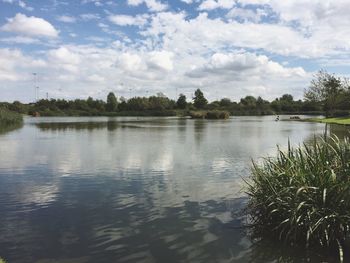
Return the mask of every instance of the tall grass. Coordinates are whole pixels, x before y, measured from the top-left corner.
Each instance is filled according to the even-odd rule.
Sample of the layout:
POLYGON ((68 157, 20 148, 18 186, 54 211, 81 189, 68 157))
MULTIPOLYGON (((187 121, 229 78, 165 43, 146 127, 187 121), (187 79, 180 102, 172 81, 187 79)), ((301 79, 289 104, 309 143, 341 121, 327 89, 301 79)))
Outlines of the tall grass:
POLYGON ((350 231, 350 143, 348 139, 341 141, 336 137, 325 139, 314 139, 312 143, 295 149, 289 146, 286 152, 279 150, 276 158, 265 158, 262 164, 253 163, 252 176, 247 182, 247 192, 249 196, 247 211, 252 221, 254 236, 259 237, 269 236, 293 246, 302 246, 306 248, 320 248, 329 252, 336 252, 340 262, 344 262, 344 253, 348 253, 349 249, 350 231))
POLYGON ((4 108, 0 108, 0 126, 15 125, 20 124, 23 122, 23 118, 21 114, 14 112, 8 110, 4 108))

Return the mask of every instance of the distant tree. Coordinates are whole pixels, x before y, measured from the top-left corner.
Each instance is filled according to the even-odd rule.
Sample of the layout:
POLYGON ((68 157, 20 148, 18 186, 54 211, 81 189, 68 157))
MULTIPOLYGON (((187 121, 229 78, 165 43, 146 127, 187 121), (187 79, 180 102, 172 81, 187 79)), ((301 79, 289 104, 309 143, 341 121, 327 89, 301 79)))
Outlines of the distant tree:
POLYGON ((291 102, 295 101, 294 100, 293 96, 289 94, 285 94, 279 99, 281 100, 291 102))
POLYGON ((87 103, 90 108, 93 108, 94 104, 94 102, 93 98, 89 96, 87 100, 87 103))
POLYGON ((249 107, 250 108, 255 108, 256 106, 257 101, 255 97, 251 96, 246 96, 246 97, 241 99, 240 102, 242 104, 245 106, 249 107))
POLYGON ((280 107, 282 112, 289 112, 291 113, 296 111, 297 109, 297 104, 294 100, 293 96, 289 94, 285 94, 280 97, 279 99, 280 107))
POLYGON ((127 100, 125 97, 121 96, 119 99, 120 103, 118 103, 118 111, 126 111, 128 109, 127 100))
POLYGON ((186 96, 184 94, 180 94, 178 99, 176 103, 177 108, 181 109, 185 109, 187 106, 186 96))
POLYGON ((199 89, 198 88, 195 92, 195 95, 193 101, 194 101, 194 105, 197 109, 201 109, 205 107, 208 103, 207 99, 204 96, 203 92, 199 89))
POLYGON ((348 86, 348 82, 346 79, 342 79, 338 77, 333 74, 329 74, 326 70, 320 70, 315 76, 311 83, 310 87, 305 91, 304 96, 306 100, 312 102, 321 104, 326 112, 326 116, 333 116, 335 110, 340 103, 344 100, 344 96, 349 89, 348 86))
POLYGON ((227 107, 231 106, 232 103, 230 99, 228 98, 224 98, 222 99, 221 99, 219 103, 221 107, 227 107))
MULTIPOLYGON (((144 97, 133 97, 127 101, 127 110, 136 111, 140 111, 149 110, 150 106, 149 99, 144 97)), ((155 97, 154 95, 153 97, 155 97)))
POLYGON ((110 92, 107 97, 107 101, 106 108, 107 111, 112 112, 116 111, 117 109, 118 104, 117 99, 114 93, 112 92, 110 92))
POLYGON ((171 108, 170 107, 170 99, 165 96, 150 96, 149 98, 145 98, 146 100, 148 99, 149 107, 150 110, 155 110, 160 111, 171 108))
POLYGON ((156 95, 157 97, 166 98, 168 97, 162 92, 158 92, 156 95))

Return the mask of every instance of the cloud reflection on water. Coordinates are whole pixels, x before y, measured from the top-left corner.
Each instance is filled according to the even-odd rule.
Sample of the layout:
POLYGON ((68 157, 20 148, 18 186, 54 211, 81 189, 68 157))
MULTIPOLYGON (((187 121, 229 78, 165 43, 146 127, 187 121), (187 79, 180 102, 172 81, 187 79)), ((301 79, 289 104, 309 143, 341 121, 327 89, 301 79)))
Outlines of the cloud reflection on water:
POLYGON ((71 119, 67 118, 35 120, 26 124, 22 130, 0 137, 0 191, 0 209, 3 215, 0 230, 9 229, 14 232, 6 232, 6 239, 0 239, 7 258, 17 260, 21 255, 24 262, 29 262, 34 251, 37 259, 63 258, 80 258, 87 255, 98 262, 116 259, 120 262, 146 261, 172 262, 185 261, 197 262, 248 260, 250 244, 244 232, 231 226, 239 226, 241 219, 232 217, 232 212, 237 212, 245 203, 241 178, 248 175, 251 158, 275 154, 277 144, 286 145, 289 138, 294 145, 323 130, 323 125, 291 122, 274 122, 273 117, 237 117, 227 121, 202 121, 178 119, 131 119, 110 118, 102 120, 93 118, 87 123, 83 122, 84 118, 71 119), (16 221, 21 227, 20 243, 12 249, 20 230, 9 226, 16 221), (37 246, 40 241, 45 241, 45 246, 37 246), (28 247, 28 242, 35 243, 28 247))

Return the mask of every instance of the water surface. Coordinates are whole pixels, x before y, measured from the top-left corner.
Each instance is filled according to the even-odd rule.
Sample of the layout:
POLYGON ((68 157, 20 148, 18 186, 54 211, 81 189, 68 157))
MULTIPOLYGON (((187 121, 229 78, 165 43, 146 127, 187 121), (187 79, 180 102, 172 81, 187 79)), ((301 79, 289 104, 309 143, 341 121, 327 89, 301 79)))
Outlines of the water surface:
POLYGON ((0 256, 11 262, 260 262, 277 259, 274 253, 265 255, 266 250, 253 245, 242 228, 242 219, 238 214, 244 206, 246 198, 242 190, 242 177, 248 177, 251 158, 276 154, 276 143, 285 148, 289 139, 294 146, 324 132, 325 124, 284 121, 276 122, 272 117, 235 117, 229 120, 217 121, 165 118, 26 118, 23 128, 0 135, 0 256))

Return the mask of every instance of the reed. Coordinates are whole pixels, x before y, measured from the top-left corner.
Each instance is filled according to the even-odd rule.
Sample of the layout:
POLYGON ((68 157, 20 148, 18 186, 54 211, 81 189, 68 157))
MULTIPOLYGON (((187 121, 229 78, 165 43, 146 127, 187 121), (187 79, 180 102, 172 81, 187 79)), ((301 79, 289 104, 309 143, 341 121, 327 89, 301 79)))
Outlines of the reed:
POLYGON ((21 114, 7 110, 6 108, 0 108, 0 126, 4 126, 15 125, 21 124, 23 122, 23 118, 21 114))
POLYGON ((196 119, 228 119, 230 116, 229 112, 225 111, 214 110, 212 111, 190 111, 189 114, 191 118, 196 119))
POLYGON ((247 212, 252 222, 252 232, 254 236, 262 238, 266 236, 272 237, 289 245, 307 248, 320 248, 331 253, 336 252, 340 262, 344 262, 344 255, 349 252, 350 224, 350 143, 348 139, 340 141, 336 136, 329 138, 315 138, 310 144, 294 149, 289 144, 287 152, 278 149, 277 158, 265 158, 261 164, 253 163, 251 179, 247 180, 247 193, 249 197, 247 212))

